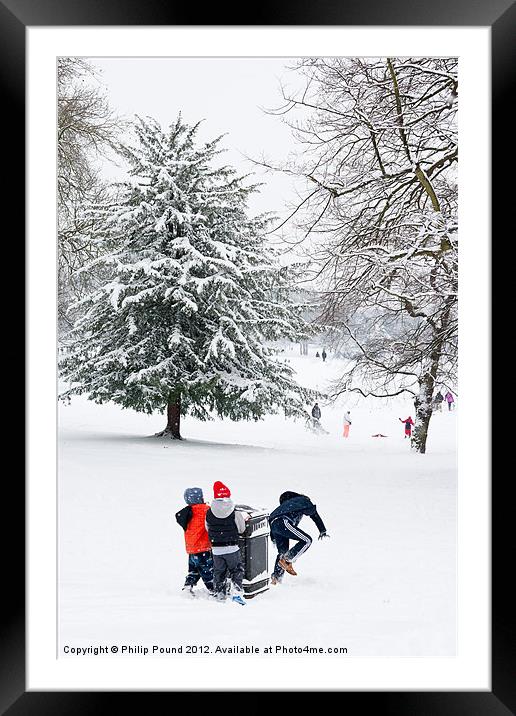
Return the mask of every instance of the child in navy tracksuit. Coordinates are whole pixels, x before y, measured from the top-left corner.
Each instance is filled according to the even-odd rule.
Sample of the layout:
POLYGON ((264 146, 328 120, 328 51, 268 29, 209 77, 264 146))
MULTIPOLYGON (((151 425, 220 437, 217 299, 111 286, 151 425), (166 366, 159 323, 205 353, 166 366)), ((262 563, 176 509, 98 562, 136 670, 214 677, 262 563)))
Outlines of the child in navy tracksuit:
POLYGON ((279 498, 280 504, 269 516, 270 536, 278 551, 274 569, 271 579, 271 584, 279 584, 286 570, 291 575, 297 575, 291 564, 302 555, 311 546, 312 538, 297 526, 304 515, 309 516, 315 523, 319 530, 319 538, 328 537, 325 526, 317 511, 316 507, 308 497, 295 492, 288 491, 283 493, 279 498), (296 543, 289 549, 289 541, 293 539, 296 543))

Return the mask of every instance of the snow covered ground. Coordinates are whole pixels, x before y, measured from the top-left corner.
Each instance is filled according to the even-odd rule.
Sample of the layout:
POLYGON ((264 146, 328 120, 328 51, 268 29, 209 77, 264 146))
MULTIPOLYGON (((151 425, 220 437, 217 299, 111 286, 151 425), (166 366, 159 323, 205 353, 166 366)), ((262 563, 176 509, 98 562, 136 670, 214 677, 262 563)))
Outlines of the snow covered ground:
MULTIPOLYGON (((379 402, 352 397, 333 406, 321 405, 323 423, 330 435, 318 437, 307 431, 303 423, 272 415, 260 423, 220 421, 202 423, 187 417, 182 423, 183 443, 151 436, 165 425, 163 415, 146 416, 77 398, 59 409, 59 653, 63 656, 63 647, 114 644, 140 646, 219 645, 345 647, 349 656, 453 656, 455 652, 456 557, 456 414, 445 412, 433 416, 426 455, 411 454, 399 419, 415 413, 409 400, 379 402), (240 606, 233 603, 216 603, 207 598, 189 599, 181 593, 187 562, 182 531, 173 514, 184 506, 183 491, 187 486, 200 486, 209 501, 215 479, 228 484, 236 501, 272 511, 285 489, 308 494, 316 504, 332 539, 317 541, 296 564, 297 577, 285 576, 283 583, 240 606), (347 440, 341 436, 341 421, 344 408, 350 410, 353 423, 347 440), (389 437, 372 438, 379 431, 389 437)), ((342 367, 340 360, 300 356, 296 347, 285 353, 304 384, 323 389, 342 367)), ((316 537, 316 526, 305 516, 300 526, 316 537)), ((269 541, 269 565, 273 564, 276 552, 269 541)))

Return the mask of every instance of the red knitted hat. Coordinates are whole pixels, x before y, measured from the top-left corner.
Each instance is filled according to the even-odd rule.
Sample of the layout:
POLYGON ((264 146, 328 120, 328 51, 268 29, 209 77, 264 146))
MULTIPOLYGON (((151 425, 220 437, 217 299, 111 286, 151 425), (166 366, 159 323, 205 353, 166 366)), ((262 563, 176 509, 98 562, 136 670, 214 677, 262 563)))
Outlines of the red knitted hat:
POLYGON ((229 488, 219 481, 216 481, 213 486, 214 494, 214 498, 229 498, 231 494, 229 488))

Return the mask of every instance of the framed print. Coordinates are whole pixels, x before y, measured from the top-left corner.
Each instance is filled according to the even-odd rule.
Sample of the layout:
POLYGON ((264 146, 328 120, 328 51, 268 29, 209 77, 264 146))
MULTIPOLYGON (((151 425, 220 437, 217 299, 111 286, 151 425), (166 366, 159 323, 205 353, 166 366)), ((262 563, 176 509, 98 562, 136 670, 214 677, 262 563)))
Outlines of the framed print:
MULTIPOLYGON (((2 651, 2 707, 8 714, 87 712, 128 699, 173 698, 168 692, 339 691, 346 702, 398 714, 512 713, 514 658, 506 624, 510 615, 505 585, 511 540, 506 481, 491 469, 489 226, 506 214, 508 187, 495 169, 490 207, 490 146, 495 167, 510 154, 501 125, 511 66, 514 7, 507 2, 483 7, 412 7, 403 2, 326 9, 282 6, 245 24, 209 10, 200 26, 189 13, 153 3, 42 3, 1 0, 3 84, 10 111, 9 136, 26 147, 27 320, 27 486, 6 484, 18 527, 12 531, 6 573, 12 574, 2 651)), ((19 160, 12 178, 24 181, 19 160)), ((10 192, 13 207, 24 200, 10 192)))

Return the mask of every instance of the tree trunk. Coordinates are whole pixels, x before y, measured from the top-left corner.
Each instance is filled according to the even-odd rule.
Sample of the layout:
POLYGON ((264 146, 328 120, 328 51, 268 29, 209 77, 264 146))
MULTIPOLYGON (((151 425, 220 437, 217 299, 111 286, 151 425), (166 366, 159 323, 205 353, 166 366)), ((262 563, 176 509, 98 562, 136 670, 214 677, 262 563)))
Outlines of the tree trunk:
POLYGON ((181 404, 181 395, 180 391, 175 391, 170 393, 169 397, 169 401, 167 405, 167 424, 164 430, 156 434, 158 437, 170 437, 174 439, 182 440, 180 432, 181 404))
POLYGON ((411 441, 411 446, 413 450, 423 454, 426 452, 426 445, 430 420, 432 413, 432 400, 435 381, 433 376, 428 371, 419 383, 419 393, 414 402, 415 408, 415 424, 411 441))
MULTIPOLYGON (((419 381, 419 393, 414 402, 416 414, 416 424, 414 428, 411 443, 412 449, 423 454, 426 452, 426 445, 429 425, 433 410, 433 396, 440 364, 443 345, 443 341, 438 339, 434 348, 430 355, 430 363, 428 369, 419 381)), ((447 327, 450 316, 451 302, 443 314, 440 325, 435 327, 436 333, 442 337, 447 327)), ((432 284, 435 276, 431 276, 431 282, 432 284)))

